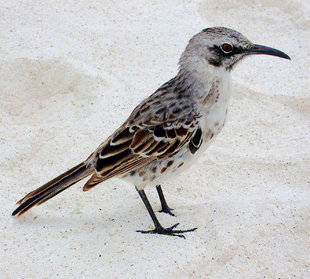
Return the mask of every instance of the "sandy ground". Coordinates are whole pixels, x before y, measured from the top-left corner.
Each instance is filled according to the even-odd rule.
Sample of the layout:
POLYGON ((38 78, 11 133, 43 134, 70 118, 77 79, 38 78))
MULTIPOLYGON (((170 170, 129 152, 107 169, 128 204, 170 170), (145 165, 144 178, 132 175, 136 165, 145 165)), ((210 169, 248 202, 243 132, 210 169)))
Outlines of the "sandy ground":
MULTIPOLYGON (((2 1, 0 7, 0 97, 0 134, 1 138, 0 175, 0 254, 0 278, 310 278, 310 197, 309 178, 310 100, 309 96, 310 34, 310 1, 248 1, 219 0, 201 1, 112 1, 2 1), (47 203, 34 209, 20 218, 10 217, 16 201, 31 190, 86 158, 94 148, 121 124, 136 105, 176 73, 178 59, 190 37, 204 28, 219 25, 230 27, 241 32, 255 43, 276 47, 289 54, 293 61, 264 56, 251 57, 238 66, 233 74, 233 93, 227 126, 214 144, 189 172, 163 185, 169 205, 175 209, 176 217, 158 214, 162 224, 168 226, 180 221, 180 228, 199 227, 196 232, 188 234, 186 240, 171 237, 139 234, 134 230, 150 228, 152 223, 133 186, 117 179, 111 180, 86 193, 81 192, 82 182, 47 203)), ((155 190, 150 188, 146 191, 156 210, 160 209, 155 190)))

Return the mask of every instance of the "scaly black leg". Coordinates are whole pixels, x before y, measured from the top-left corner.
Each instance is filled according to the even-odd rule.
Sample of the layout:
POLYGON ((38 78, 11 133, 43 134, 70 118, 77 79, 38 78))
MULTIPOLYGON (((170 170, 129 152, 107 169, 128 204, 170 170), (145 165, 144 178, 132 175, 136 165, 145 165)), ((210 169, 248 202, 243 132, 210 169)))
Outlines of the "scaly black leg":
POLYGON ((161 185, 157 185, 156 188, 157 191, 160 199, 162 209, 158 212, 162 212, 172 215, 170 216, 175 216, 171 211, 174 209, 171 209, 168 205, 166 201, 162 190, 161 185))
POLYGON ((136 189, 138 192, 150 215, 153 221, 155 228, 154 230, 145 231, 139 230, 136 232, 146 233, 157 234, 161 234, 175 236, 183 238, 185 238, 184 235, 180 234, 181 233, 191 232, 196 230, 198 228, 195 228, 187 230, 173 230, 180 224, 178 223, 168 228, 163 228, 161 224, 159 222, 150 204, 144 191, 145 190, 140 190, 136 189))

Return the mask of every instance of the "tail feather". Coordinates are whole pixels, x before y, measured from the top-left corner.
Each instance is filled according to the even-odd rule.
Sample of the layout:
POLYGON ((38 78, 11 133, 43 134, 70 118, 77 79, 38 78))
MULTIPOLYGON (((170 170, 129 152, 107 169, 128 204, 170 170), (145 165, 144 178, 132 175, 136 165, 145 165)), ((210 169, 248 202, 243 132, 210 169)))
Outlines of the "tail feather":
POLYGON ((78 165, 74 167, 62 174, 33 191, 28 194, 18 202, 19 206, 12 214, 13 216, 17 214, 20 216, 35 205, 39 205, 45 202, 56 195, 60 193, 71 186, 84 178, 92 173, 94 167, 87 165, 87 162, 83 162, 78 165))

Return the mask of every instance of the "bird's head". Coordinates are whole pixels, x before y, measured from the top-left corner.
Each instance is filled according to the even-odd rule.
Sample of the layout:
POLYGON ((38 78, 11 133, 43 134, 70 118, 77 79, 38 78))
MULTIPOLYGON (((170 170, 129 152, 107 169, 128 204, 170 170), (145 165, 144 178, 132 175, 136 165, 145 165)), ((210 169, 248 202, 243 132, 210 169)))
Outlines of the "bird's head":
POLYGON ((254 44, 240 33, 231 29, 223 27, 215 27, 213 28, 208 28, 195 35, 189 42, 181 58, 180 65, 185 64, 194 64, 200 60, 206 61, 210 66, 222 68, 227 71, 231 71, 238 61, 249 55, 260 54, 272 55, 287 59, 291 58, 283 52, 276 49, 260 45, 254 44))

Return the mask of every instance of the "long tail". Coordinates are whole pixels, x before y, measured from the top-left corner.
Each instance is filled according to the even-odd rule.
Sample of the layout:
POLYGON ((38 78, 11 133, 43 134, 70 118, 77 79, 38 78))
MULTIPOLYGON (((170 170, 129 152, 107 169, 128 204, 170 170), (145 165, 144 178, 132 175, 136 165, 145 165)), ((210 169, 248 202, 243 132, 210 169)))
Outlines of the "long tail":
POLYGON ((28 194, 18 202, 19 206, 12 214, 13 216, 17 214, 20 216, 35 205, 39 205, 43 203, 71 186, 84 178, 92 173, 94 168, 90 165, 87 165, 87 162, 83 162, 81 163, 62 174, 33 191, 28 194))

